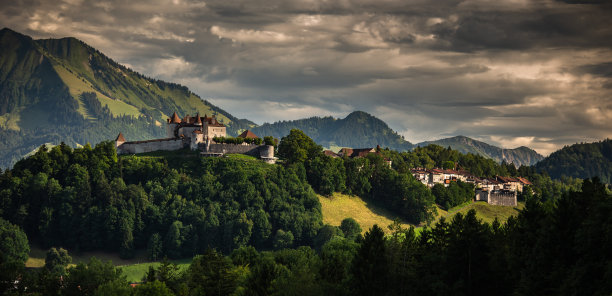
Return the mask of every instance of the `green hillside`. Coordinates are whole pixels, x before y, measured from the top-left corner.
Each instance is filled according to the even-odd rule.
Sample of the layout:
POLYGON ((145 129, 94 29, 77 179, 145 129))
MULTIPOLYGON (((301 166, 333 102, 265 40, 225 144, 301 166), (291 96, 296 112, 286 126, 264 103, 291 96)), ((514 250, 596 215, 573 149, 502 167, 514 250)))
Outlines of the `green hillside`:
POLYGON ((508 163, 513 163, 518 167, 521 165, 532 165, 543 159, 543 156, 539 154, 535 151, 527 147, 522 146, 514 149, 504 149, 463 136, 454 136, 456 137, 447 138, 434 141, 429 141, 418 143, 417 146, 423 147, 430 144, 434 144, 445 147, 449 146, 453 149, 465 154, 470 153, 487 157, 493 159, 498 162, 506 161, 508 163))
POLYGON ((324 147, 347 147, 358 148, 375 147, 378 145, 400 151, 405 151, 411 148, 412 144, 394 131, 383 121, 367 113, 360 111, 356 111, 349 114, 345 119, 336 119, 332 117, 314 117, 291 121, 280 121, 271 124, 267 123, 252 129, 255 134, 271 135, 277 138, 281 138, 289 134, 290 130, 295 128, 301 130, 314 140, 318 144, 324 147))
POLYGON ((590 143, 583 143, 567 146, 553 153, 535 165, 536 169, 541 172, 545 172, 552 177, 557 179, 563 176, 573 177, 582 179, 598 176, 604 183, 612 183, 612 140, 608 139, 603 141, 590 143))
POLYGON ((160 137, 165 134, 164 121, 175 111, 181 115, 200 113, 217 116, 218 120, 228 126, 228 133, 235 136, 243 130, 255 125, 251 121, 238 119, 221 109, 202 99, 183 86, 149 78, 119 64, 78 39, 71 38, 36 40, 6 28, 0 31, 0 167, 8 167, 26 154, 44 143, 58 144, 62 142, 72 146, 89 142, 94 144, 103 140, 113 139, 121 130, 129 141, 160 137))

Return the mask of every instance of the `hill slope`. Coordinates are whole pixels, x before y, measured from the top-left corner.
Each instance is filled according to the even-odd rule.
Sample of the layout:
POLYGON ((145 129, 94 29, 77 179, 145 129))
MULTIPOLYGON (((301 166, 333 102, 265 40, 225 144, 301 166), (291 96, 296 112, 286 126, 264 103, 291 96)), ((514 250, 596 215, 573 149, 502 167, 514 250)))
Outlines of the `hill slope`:
POLYGON ((375 147, 378 145, 401 151, 405 151, 411 149, 413 145, 394 131, 383 121, 367 113, 360 111, 355 111, 343 119, 338 119, 331 117, 314 117, 291 121, 281 121, 270 124, 266 123, 253 129, 254 134, 270 135, 277 138, 281 138, 287 135, 291 129, 296 128, 303 131, 316 142, 325 147, 347 147, 358 148, 375 147))
POLYGON ((141 140, 164 135, 164 119, 175 111, 180 114, 215 114, 220 121, 228 125, 228 133, 235 135, 240 131, 254 125, 251 121, 237 119, 221 109, 202 99, 183 86, 146 77, 115 62, 97 50, 74 38, 36 40, 6 28, 0 31, 0 167, 7 167, 27 153, 46 142, 57 144, 62 141, 70 145, 93 143, 114 138, 121 130, 129 140, 141 140))
POLYGON ((509 163, 514 163, 517 167, 521 165, 532 165, 543 159, 544 157, 533 150, 524 146, 513 149, 504 149, 463 136, 454 136, 456 137, 447 138, 434 141, 429 141, 418 143, 417 146, 426 146, 430 144, 434 144, 446 147, 450 146, 453 150, 457 150, 462 153, 471 153, 494 159, 495 161, 500 162, 504 160, 509 163))
POLYGON ((535 165, 536 169, 541 172, 545 172, 553 178, 559 178, 562 176, 569 176, 579 178, 588 178, 598 176, 604 183, 612 183, 612 139, 607 139, 603 141, 591 143, 583 143, 567 146, 553 153, 535 165))

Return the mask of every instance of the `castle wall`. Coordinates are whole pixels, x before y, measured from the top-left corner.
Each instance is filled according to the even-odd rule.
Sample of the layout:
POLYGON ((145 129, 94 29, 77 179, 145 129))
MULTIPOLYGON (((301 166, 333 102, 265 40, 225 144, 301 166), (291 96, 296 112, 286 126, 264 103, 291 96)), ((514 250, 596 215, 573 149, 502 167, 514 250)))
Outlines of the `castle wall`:
POLYGON ((512 206, 517 206, 517 196, 516 191, 501 191, 475 190, 475 201, 485 201, 491 205, 512 206))
POLYGON ((162 150, 166 150, 169 151, 182 149, 184 146, 183 139, 168 138, 170 139, 162 139, 149 141, 127 142, 122 144, 117 147, 117 154, 132 154, 150 152, 162 150))
POLYGON ((268 145, 242 144, 212 144, 212 143, 208 145, 204 144, 201 145, 203 151, 207 153, 223 155, 224 154, 242 154, 249 155, 260 158, 264 160, 269 163, 275 163, 276 158, 274 156, 274 146, 268 145))
POLYGON ((206 152, 224 154, 244 154, 253 156, 258 157, 260 156, 259 149, 264 146, 251 144, 246 145, 226 144, 210 144, 208 147, 208 151, 206 151, 206 146, 204 146, 206 152))
POLYGON ((185 127, 180 127, 178 131, 178 135, 183 135, 187 137, 190 137, 194 130, 200 129, 200 126, 183 126, 185 127))
POLYGON ((517 206, 517 198, 516 191, 512 191, 514 192, 492 192, 489 194, 489 198, 488 203, 492 205, 513 206, 517 206))
POLYGON ((274 146, 270 145, 265 145, 260 147, 260 157, 263 158, 274 158, 274 146))
POLYGON ((489 191, 477 190, 475 192, 475 200, 478 201, 484 201, 488 202, 489 196, 489 191))
POLYGON ((174 138, 175 136, 175 130, 177 126, 177 124, 175 123, 167 123, 166 128, 166 137, 169 138, 174 138))

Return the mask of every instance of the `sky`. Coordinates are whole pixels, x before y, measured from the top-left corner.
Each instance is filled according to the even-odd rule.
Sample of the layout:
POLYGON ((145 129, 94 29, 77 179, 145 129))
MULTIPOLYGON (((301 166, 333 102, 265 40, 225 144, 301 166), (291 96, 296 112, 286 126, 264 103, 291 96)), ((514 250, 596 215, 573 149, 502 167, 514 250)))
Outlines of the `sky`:
POLYGON ((117 61, 147 76, 185 85, 197 94, 239 118, 247 118, 258 124, 316 116, 343 117, 356 110, 364 111, 382 119, 412 143, 463 134, 507 149, 525 145, 545 155, 566 145, 612 138, 612 1, 493 0, 266 0, 160 1, 0 0, 0 25, 36 38, 77 37, 117 61))

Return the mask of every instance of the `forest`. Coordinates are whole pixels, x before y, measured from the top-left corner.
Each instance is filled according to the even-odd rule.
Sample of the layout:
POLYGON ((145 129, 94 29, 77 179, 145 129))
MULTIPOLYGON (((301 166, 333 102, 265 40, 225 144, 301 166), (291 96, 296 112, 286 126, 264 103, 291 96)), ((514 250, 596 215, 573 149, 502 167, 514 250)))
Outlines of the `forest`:
POLYGON ((319 248, 303 247, 259 251, 251 246, 240 246, 227 255, 210 248, 195 256, 187 269, 181 272, 175 265, 164 260, 160 267, 150 269, 137 286, 131 288, 119 268, 93 258, 88 263, 67 267, 71 257, 62 249, 49 249, 43 269, 27 272, 23 271, 23 263, 27 257, 27 237, 20 228, 0 219, 0 238, 12 238, 11 243, 3 244, 0 279, 5 295, 492 295, 609 295, 612 290, 612 255, 609 251, 612 240, 612 198, 599 179, 585 179, 580 190, 561 195, 551 209, 534 198, 528 199, 525 209, 505 223, 494 221, 491 225, 477 220, 473 210, 464 215, 456 215, 449 221, 443 220, 417 234, 414 228, 404 229, 396 225, 390 225, 391 235, 385 236, 382 229, 375 225, 362 236, 358 224, 346 222, 319 248), (15 285, 12 280, 18 275, 20 279, 15 285))
POLYGON ((611 196, 599 179, 554 181, 529 167, 516 168, 510 164, 497 164, 488 159, 433 145, 402 153, 384 149, 363 158, 333 158, 323 155, 321 147, 299 130, 293 130, 278 144, 278 155, 284 160, 277 166, 243 159, 189 157, 189 151, 179 151, 163 157, 142 155, 117 157, 113 141, 75 149, 63 144, 50 148, 44 147, 0 174, 0 205, 2 248, 0 284, 3 292, 21 295, 264 295, 270 294, 405 295, 509 294, 561 294, 584 290, 597 295, 610 291, 610 219, 611 196), (316 192, 325 195, 335 192, 354 194, 385 206, 415 224, 428 225, 438 206, 446 209, 473 197, 472 185, 461 183, 431 190, 413 178, 408 169, 412 167, 448 167, 452 165, 489 175, 523 175, 533 182, 533 191, 520 197, 528 204, 517 217, 490 225, 477 220, 474 212, 456 216, 450 221, 441 220, 417 233, 414 228, 402 229, 398 224, 389 226, 392 234, 386 237, 380 227, 370 228, 363 236, 359 224, 352 219, 345 219, 340 226, 324 225, 316 192), (87 263, 69 267, 70 257, 66 250, 102 250, 116 252, 123 258, 132 258, 137 250, 146 250, 149 260, 157 261, 163 258, 194 258, 189 268, 182 272, 167 260, 158 268, 151 268, 139 286, 131 288, 117 267, 94 259, 87 263), (45 268, 31 271, 23 270, 29 247, 34 244, 48 250, 45 268))
POLYGON ((565 147, 553 153, 543 160, 535 165, 536 169, 541 172, 545 172, 553 178, 572 177, 581 178, 597 176, 605 183, 612 183, 612 139, 607 139, 603 141, 590 143, 579 143, 565 147))

